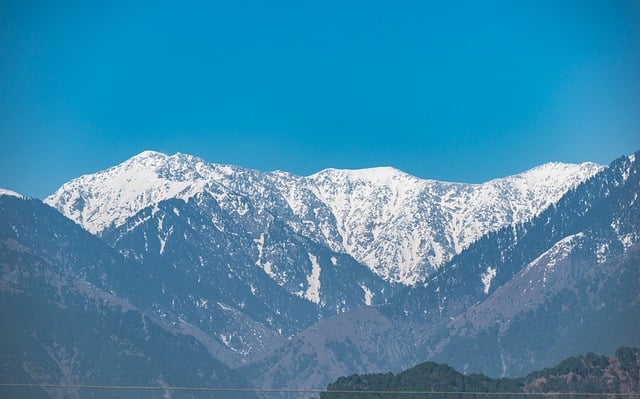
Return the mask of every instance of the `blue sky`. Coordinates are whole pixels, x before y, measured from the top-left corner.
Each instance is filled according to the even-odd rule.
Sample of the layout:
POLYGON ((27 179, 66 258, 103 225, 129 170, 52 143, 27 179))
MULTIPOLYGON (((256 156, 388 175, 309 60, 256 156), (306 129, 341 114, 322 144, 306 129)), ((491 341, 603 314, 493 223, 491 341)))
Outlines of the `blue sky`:
POLYGON ((0 186, 42 199, 70 178, 110 167, 146 149, 194 154, 212 162, 233 164, 265 171, 279 169, 307 176, 326 167, 349 168, 393 166, 420 177, 454 181, 480 182, 522 171, 548 161, 580 162, 589 160, 604 163, 640 149, 640 2, 636 1, 433 1, 399 2, 353 1, 111 2, 1 1, 0 11, 0 186))

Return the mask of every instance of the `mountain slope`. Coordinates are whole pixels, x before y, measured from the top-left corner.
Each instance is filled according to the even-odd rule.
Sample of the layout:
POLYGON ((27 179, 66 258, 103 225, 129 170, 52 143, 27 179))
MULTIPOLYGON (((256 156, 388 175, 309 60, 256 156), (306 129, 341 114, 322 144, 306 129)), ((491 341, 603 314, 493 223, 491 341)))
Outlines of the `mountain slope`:
POLYGON ((462 370, 477 371, 493 375, 521 374, 556 362, 567 356, 595 349, 607 353, 622 345, 638 346, 640 306, 639 260, 637 253, 640 236, 640 204, 637 200, 640 189, 640 164, 637 154, 615 160, 605 169, 575 189, 570 191, 558 202, 530 222, 490 234, 479 240, 458 256, 425 286, 409 291, 401 298, 393 313, 408 312, 416 321, 427 319, 442 324, 433 341, 423 343, 421 350, 427 358, 446 361, 462 370), (471 359, 464 353, 472 349, 476 355, 471 359), (607 335, 608 326, 620 327, 607 335))
POLYGON ((227 348, 225 355, 216 354, 233 366, 253 361, 291 336, 325 316, 338 313, 384 299, 383 292, 388 288, 387 284, 347 255, 334 253, 304 237, 291 232, 289 226, 275 222, 261 235, 259 240, 255 239, 218 207, 207 193, 195 195, 187 202, 177 199, 165 200, 151 208, 145 208, 119 228, 105 231, 101 238, 129 258, 137 260, 155 271, 162 283, 165 305, 182 319, 215 336, 215 341, 227 348))
MULTIPOLYGON (((162 295, 151 271, 136 263, 127 261, 120 254, 49 207, 36 200, 0 195, 0 321, 0 379, 2 383, 24 384, 178 386, 226 386, 247 387, 250 383, 212 356, 208 347, 168 317, 164 318, 146 306, 162 295)), ((42 398, 121 397, 124 391, 88 390, 70 387, 66 388, 5 388, 0 391, 1 396, 42 398)), ((195 397, 194 393, 160 391, 135 392, 135 397, 156 397, 159 393, 173 397, 195 397)))
POLYGON ((519 374, 552 364, 567 356, 588 350, 590 345, 601 341, 597 347, 607 352, 621 345, 640 346, 638 326, 638 305, 640 301, 637 248, 640 231, 640 211, 637 199, 640 188, 640 168, 637 155, 620 159, 565 195, 559 202, 528 222, 491 233, 476 242, 431 276, 425 284, 407 288, 385 305, 353 311, 324 320, 300 334, 274 355, 245 369, 255 383, 263 385, 280 384, 294 376, 312 386, 321 386, 347 369, 356 372, 396 371, 427 359, 445 361, 467 372, 484 372, 494 376, 519 374), (617 326, 616 330, 606 335, 609 340, 600 340, 609 325, 617 326), (308 358, 315 359, 321 367, 309 367, 308 358), (577 335, 580 344, 568 344, 577 335))

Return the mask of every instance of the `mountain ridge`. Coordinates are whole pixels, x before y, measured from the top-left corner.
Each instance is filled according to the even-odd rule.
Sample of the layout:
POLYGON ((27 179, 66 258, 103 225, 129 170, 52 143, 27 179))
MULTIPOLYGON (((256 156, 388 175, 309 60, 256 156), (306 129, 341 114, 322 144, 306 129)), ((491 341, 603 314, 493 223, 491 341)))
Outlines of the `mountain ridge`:
POLYGON ((443 263, 484 234, 503 226, 525 220, 535 215, 557 200, 565 192, 604 168, 592 163, 575 164, 548 163, 516 175, 479 184, 451 183, 417 178, 391 167, 352 170, 326 169, 304 178, 282 171, 265 173, 229 165, 212 164, 193 156, 179 153, 171 156, 151 151, 145 151, 107 170, 73 179, 43 201, 93 233, 100 235, 105 230, 118 227, 142 209, 172 197, 186 200, 202 192, 208 192, 230 216, 240 220, 252 205, 259 214, 271 213, 301 234, 337 252, 347 253, 389 282, 413 285, 423 280, 443 263))

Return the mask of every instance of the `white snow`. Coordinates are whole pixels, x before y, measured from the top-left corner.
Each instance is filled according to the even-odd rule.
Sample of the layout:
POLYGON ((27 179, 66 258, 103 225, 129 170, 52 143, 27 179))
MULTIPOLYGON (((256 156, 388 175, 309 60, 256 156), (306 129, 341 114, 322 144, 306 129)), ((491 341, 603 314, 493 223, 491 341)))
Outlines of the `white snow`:
POLYGON ((276 280, 277 279, 277 275, 272 271, 272 262, 268 261, 269 262, 265 262, 263 266, 262 264, 263 269, 267 275, 269 275, 272 279, 276 280))
POLYGON ((220 333, 219 336, 220 339, 227 348, 234 349, 232 348, 231 348, 230 344, 232 336, 231 334, 227 334, 227 335, 220 333))
POLYGON ((320 304, 320 278, 321 268, 317 261, 317 257, 310 253, 308 255, 312 265, 312 270, 311 274, 307 276, 307 282, 308 286, 306 291, 303 297, 316 304, 320 304))
POLYGON ((159 252, 161 255, 165 253, 164 252, 166 244, 168 237, 172 234, 173 230, 173 227, 171 227, 168 232, 165 233, 164 236, 160 235, 158 235, 158 238, 160 242, 160 250, 159 252))
POLYGON ((205 298, 201 298, 197 301, 196 306, 199 308, 208 308, 208 300, 204 299, 205 298))
POLYGON ((372 299, 374 295, 372 291, 366 286, 364 284, 360 284, 360 287, 363 289, 364 293, 364 301, 367 306, 371 306, 372 302, 372 299))
POLYGON ((549 163, 520 174, 479 184, 461 184, 419 179, 393 168, 375 168, 359 170, 346 170, 328 169, 308 177, 310 189, 331 211, 336 218, 342 249, 386 280, 411 285, 425 278, 424 271, 433 271, 483 235, 499 228, 528 220, 559 200, 566 192, 602 169, 599 165, 588 163, 577 165, 557 163, 549 163))
POLYGON ((624 248, 625 251, 631 247, 635 242, 637 238, 634 234, 630 233, 625 235, 618 237, 618 239, 622 244, 624 248))
POLYGON ((118 226, 142 209, 167 199, 176 198, 187 200, 199 193, 214 191, 217 187, 216 181, 221 179, 223 166, 208 164, 198 158, 183 154, 167 155, 151 151, 146 151, 120 164, 101 172, 82 176, 65 184, 51 196, 45 198, 44 202, 54 207, 92 233, 99 233, 110 226, 118 226))
POLYGON ((159 250, 160 255, 164 254, 165 246, 166 246, 166 242, 169 237, 173 232, 173 226, 170 226, 168 230, 165 232, 163 228, 164 216, 163 216, 159 218, 158 219, 158 233, 159 231, 158 237, 160 244, 160 252, 159 250))
POLYGON ((262 267, 261 262, 263 251, 265 234, 261 234, 259 239, 254 239, 254 243, 255 242, 257 246, 258 254, 257 259, 255 263, 258 266, 262 267))
POLYGON ((488 294, 490 289, 492 279, 496 276, 497 270, 496 268, 493 268, 489 266, 486 270, 481 276, 481 280, 483 284, 483 290, 485 294, 488 294))
POLYGON ((217 302, 217 305, 223 310, 229 312, 236 313, 236 310, 233 308, 223 303, 219 302, 217 302))
POLYGON ((596 255, 597 263, 602 263, 606 262, 608 253, 609 253, 609 247, 608 243, 601 243, 596 251, 596 255))
MULTIPOLYGON (((581 232, 576 234, 570 235, 562 239, 556 243, 549 249, 532 261, 523 270, 523 274, 537 267, 544 266, 543 276, 542 281, 537 281, 536 283, 545 286, 547 281, 547 275, 553 271, 557 263, 567 258, 579 241, 584 237, 584 233, 581 232)), ((531 281, 530 280, 531 285, 535 283, 531 281)))
MULTIPOLYGON (((44 201, 92 233, 99 234, 111 226, 119 226, 141 210, 170 198, 201 201, 201 194, 213 196, 225 214, 211 215, 214 226, 224 232, 222 217, 246 217, 249 211, 268 219, 276 208, 279 216, 294 231, 336 251, 347 253, 387 281, 411 285, 426 279, 429 274, 483 235, 503 227, 528 220, 559 200, 567 192, 603 168, 591 163, 578 164, 549 163, 520 174, 479 184, 452 183, 421 179, 390 167, 349 170, 327 169, 305 178, 284 172, 263 173, 233 166, 208 163, 198 158, 183 154, 167 155, 151 151, 146 151, 108 170, 80 177, 65 184, 44 201)), ((263 264, 263 238, 255 242, 259 252, 256 264, 274 279, 270 264, 263 264)))
POLYGON ((14 191, 6 189, 0 188, 0 195, 4 195, 9 196, 16 197, 21 199, 25 197, 24 196, 14 191))

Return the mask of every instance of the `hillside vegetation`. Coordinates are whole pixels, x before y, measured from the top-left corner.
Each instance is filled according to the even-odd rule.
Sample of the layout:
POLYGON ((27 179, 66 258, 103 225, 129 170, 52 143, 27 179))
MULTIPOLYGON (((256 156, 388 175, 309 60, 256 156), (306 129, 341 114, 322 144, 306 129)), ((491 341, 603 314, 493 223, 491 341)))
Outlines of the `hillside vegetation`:
POLYGON ((499 398, 528 398, 551 397, 543 394, 564 393, 574 393, 571 398, 594 397, 593 394, 618 394, 614 397, 625 398, 640 397, 640 349, 619 348, 613 357, 599 356, 592 353, 581 356, 568 358, 555 367, 531 373, 525 377, 493 379, 481 374, 464 375, 447 365, 430 362, 426 362, 397 374, 386 373, 360 375, 356 374, 346 377, 342 377, 328 386, 327 392, 321 394, 321 399, 349 399, 392 398, 413 399, 434 397, 450 399, 457 398, 487 398, 491 393, 500 394, 499 398))

